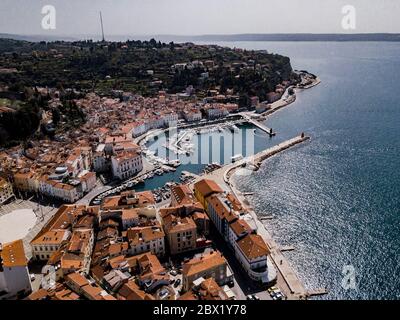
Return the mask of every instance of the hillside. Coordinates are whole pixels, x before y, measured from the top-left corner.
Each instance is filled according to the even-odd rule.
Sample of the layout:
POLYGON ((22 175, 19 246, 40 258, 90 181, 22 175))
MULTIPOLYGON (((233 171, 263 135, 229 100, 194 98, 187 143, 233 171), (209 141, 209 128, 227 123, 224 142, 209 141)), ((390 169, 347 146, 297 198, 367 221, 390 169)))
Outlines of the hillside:
POLYGON ((293 77, 289 58, 264 52, 236 50, 214 46, 202 46, 190 44, 165 44, 154 41, 129 41, 125 43, 115 42, 106 43, 86 41, 76 42, 34 42, 0 39, 0 69, 7 68, 8 72, 0 72, 0 85, 37 86, 72 88, 79 90, 96 90, 106 95, 111 89, 119 89, 145 95, 152 95, 163 89, 170 93, 180 92, 190 85, 194 86, 197 91, 207 91, 221 85, 223 91, 227 88, 232 88, 240 94, 257 95, 263 97, 265 93, 271 90, 278 84, 293 77), (207 66, 196 66, 179 70, 172 70, 171 65, 191 62, 196 60, 203 61, 211 60, 214 64, 207 66), (203 72, 209 72, 207 79, 199 80, 203 72))

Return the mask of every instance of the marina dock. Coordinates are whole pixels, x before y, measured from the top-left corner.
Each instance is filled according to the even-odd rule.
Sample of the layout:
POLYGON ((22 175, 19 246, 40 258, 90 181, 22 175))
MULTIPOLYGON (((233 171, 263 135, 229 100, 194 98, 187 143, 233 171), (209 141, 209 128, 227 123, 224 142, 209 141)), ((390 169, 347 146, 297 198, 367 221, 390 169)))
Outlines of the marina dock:
POLYGON ((243 117, 247 122, 252 124, 260 129, 266 133, 271 137, 276 135, 276 131, 275 133, 272 128, 269 128, 262 123, 253 118, 246 114, 243 114, 243 117))
POLYGON ((296 249, 292 246, 282 246, 281 249, 282 252, 287 251, 293 251, 296 249))
POLYGON ((315 296, 323 295, 328 294, 328 290, 325 288, 318 288, 318 289, 307 291, 307 295, 308 297, 315 296))

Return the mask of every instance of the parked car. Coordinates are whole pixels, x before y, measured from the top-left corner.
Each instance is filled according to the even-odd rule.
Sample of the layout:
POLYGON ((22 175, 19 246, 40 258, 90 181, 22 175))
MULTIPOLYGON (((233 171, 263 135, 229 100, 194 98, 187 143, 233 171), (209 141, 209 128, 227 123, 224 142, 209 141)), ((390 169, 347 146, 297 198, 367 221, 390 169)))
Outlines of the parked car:
POLYGON ((277 287, 273 286, 267 289, 270 294, 274 292, 275 291, 279 291, 279 289, 277 287))
POLYGON ((174 284, 175 289, 176 288, 180 285, 181 281, 181 279, 177 279, 174 284))
POLYGON ((273 300, 283 300, 284 297, 282 293, 280 292, 276 293, 274 293, 271 295, 273 300))
POLYGON ((164 299, 165 298, 169 295, 169 291, 165 289, 162 289, 159 293, 159 295, 160 299, 164 299))
POLYGON ((279 288, 275 287, 272 287, 268 289, 268 291, 273 300, 281 300, 285 299, 285 296, 279 288))
POLYGON ((171 270, 170 273, 172 276, 175 276, 179 273, 175 270, 171 270))
POLYGON ((260 299, 257 295, 253 294, 252 297, 253 295, 253 300, 260 300, 260 299))
POLYGON ((34 274, 30 274, 30 279, 32 282, 35 281, 36 278, 34 274))
POLYGON ((254 299, 253 295, 247 295, 246 298, 248 300, 254 300, 254 299))

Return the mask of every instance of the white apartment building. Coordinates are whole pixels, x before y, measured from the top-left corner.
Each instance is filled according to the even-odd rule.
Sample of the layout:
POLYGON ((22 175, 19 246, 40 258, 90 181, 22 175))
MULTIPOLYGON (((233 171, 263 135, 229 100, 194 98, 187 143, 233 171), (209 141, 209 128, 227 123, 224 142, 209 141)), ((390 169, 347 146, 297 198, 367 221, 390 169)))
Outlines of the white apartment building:
POLYGON ((0 300, 14 298, 19 296, 23 297, 32 291, 31 283, 29 273, 27 266, 27 260, 26 258, 22 240, 18 240, 13 242, 0 245, 0 300))
POLYGON ((133 128, 132 133, 133 137, 136 137, 141 135, 147 132, 147 130, 146 123, 143 121, 139 121, 137 122, 136 122, 133 128))
POLYGON ((173 112, 164 114, 163 115, 162 117, 164 121, 164 125, 169 126, 176 126, 179 118, 177 113, 173 112))
POLYGON ((57 183, 54 187, 54 197, 55 197, 64 201, 68 203, 73 203, 80 199, 83 195, 80 191, 79 193, 77 186, 68 184, 61 183, 57 183))
POLYGON ((202 120, 202 114, 199 110, 193 109, 195 110, 187 110, 183 112, 183 116, 186 121, 189 122, 194 122, 202 120))
POLYGON ((235 249, 235 254, 241 264, 248 274, 253 280, 258 281, 264 283, 270 283, 276 279, 276 270, 273 266, 268 260, 268 256, 270 253, 270 251, 266 244, 260 235, 254 234, 248 234, 243 238, 237 241, 235 249))
POLYGON ((143 164, 141 155, 136 152, 132 151, 123 151, 111 157, 112 172, 113 176, 123 180, 127 179, 135 175, 140 172, 143 168, 143 164))
POLYGON ((228 115, 229 113, 227 109, 223 108, 210 108, 206 110, 206 112, 208 119, 215 119, 224 117, 228 115))
POLYGON ((46 261, 50 258, 52 254, 58 250, 63 242, 69 239, 71 232, 68 230, 51 230, 39 235, 34 239, 31 242, 32 255, 34 259, 41 261, 46 261))
POLYGON ((135 255, 150 251, 152 253, 159 256, 163 256, 165 253, 165 235, 160 225, 159 227, 140 227, 128 229, 127 233, 127 237, 129 242, 129 247, 128 254, 135 255))

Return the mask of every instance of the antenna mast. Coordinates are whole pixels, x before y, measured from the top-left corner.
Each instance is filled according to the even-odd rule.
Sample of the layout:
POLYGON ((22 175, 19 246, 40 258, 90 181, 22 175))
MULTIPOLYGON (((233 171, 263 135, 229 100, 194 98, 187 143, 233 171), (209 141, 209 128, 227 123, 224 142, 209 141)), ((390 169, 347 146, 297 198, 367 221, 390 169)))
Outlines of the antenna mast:
POLYGON ((102 13, 100 10, 100 19, 102 34, 102 42, 105 42, 104 31, 103 24, 102 13))

